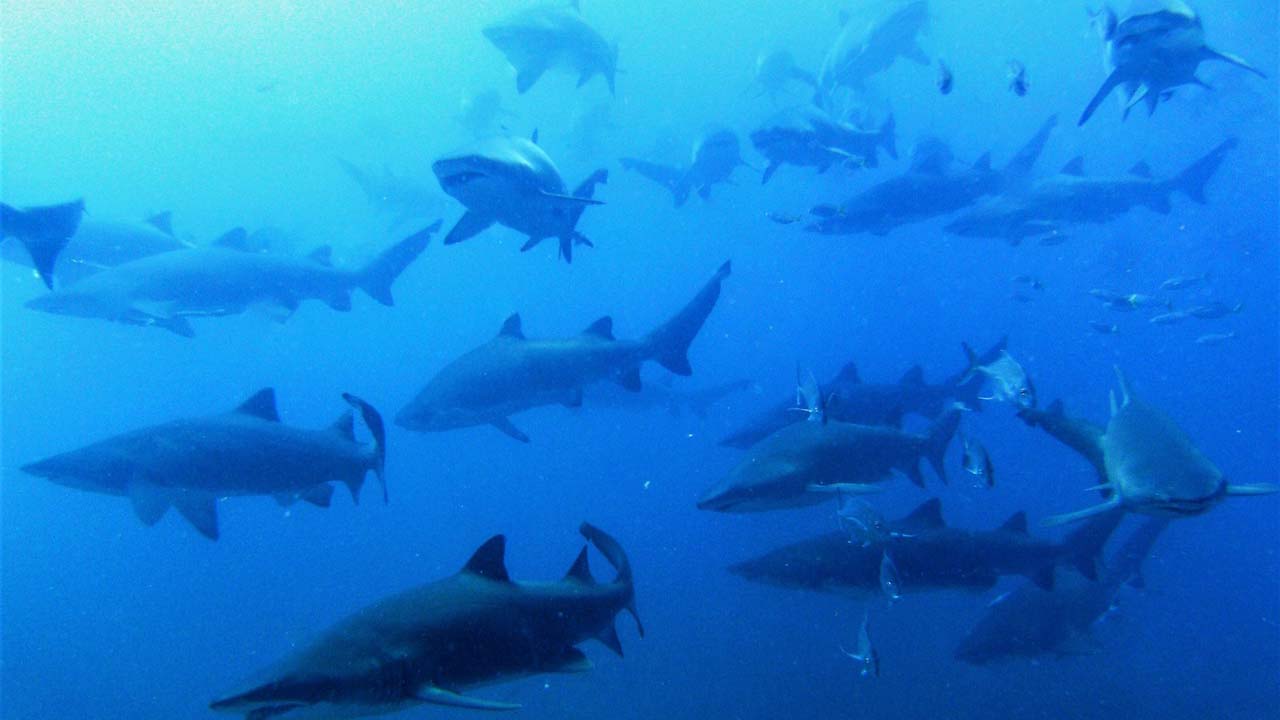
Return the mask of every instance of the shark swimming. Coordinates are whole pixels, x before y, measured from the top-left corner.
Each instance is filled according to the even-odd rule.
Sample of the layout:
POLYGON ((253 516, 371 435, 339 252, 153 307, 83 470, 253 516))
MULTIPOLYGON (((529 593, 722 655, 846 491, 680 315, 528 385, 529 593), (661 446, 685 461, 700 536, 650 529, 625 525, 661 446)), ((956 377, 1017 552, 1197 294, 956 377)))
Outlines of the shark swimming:
POLYGON ((1265 74, 1239 56, 1216 50, 1207 45, 1202 20, 1190 7, 1179 0, 1139 0, 1125 16, 1119 16, 1109 7, 1105 6, 1097 19, 1101 36, 1104 41, 1104 66, 1108 75, 1079 118, 1078 125, 1085 124, 1105 99, 1118 87, 1123 89, 1124 118, 1137 103, 1145 103, 1149 114, 1153 113, 1160 102, 1169 98, 1177 88, 1190 85, 1209 88, 1196 74, 1199 65, 1206 61, 1222 61, 1265 78, 1265 74))
POLYGON ((606 583, 593 579, 585 546, 563 579, 551 582, 514 582, 505 565, 505 536, 497 535, 482 544, 458 574, 391 596, 355 612, 270 669, 264 681, 210 703, 214 711, 243 714, 247 720, 362 717, 397 712, 424 705, 487 711, 517 710, 519 705, 462 694, 469 688, 545 673, 585 673, 594 663, 576 646, 594 638, 621 656, 622 647, 615 625, 615 615, 625 610, 635 618, 640 636, 644 634, 636 609, 632 570, 625 552, 613 537, 585 522, 579 532, 616 568, 616 579, 606 583))
POLYGON ((536 131, 531 140, 512 137, 496 137, 479 143, 472 148, 439 159, 431 166, 443 190, 466 206, 466 211, 445 237, 445 245, 463 241, 480 233, 496 222, 529 236, 521 251, 527 251, 548 238, 559 238, 559 257, 571 263, 574 245, 594 245, 575 228, 586 206, 604 204, 593 198, 596 185, 607 182, 607 170, 596 170, 569 195, 559 171, 549 156, 538 146, 536 131))
POLYGON ((1236 142, 1229 138, 1173 177, 1165 180, 1155 180, 1145 162, 1136 164, 1126 177, 1114 178, 1089 177, 1084 175, 1083 159, 1078 157, 1069 162, 1058 175, 1037 180, 1021 192, 1006 193, 992 198, 961 215, 944 227, 947 232, 968 237, 988 237, 1001 238, 1015 245, 1027 237, 1060 237, 1065 225, 1096 224, 1105 223, 1137 207, 1146 207, 1157 213, 1166 214, 1171 210, 1170 196, 1176 191, 1198 203, 1205 203, 1204 189, 1236 142))
POLYGON ((138 518, 149 527, 157 524, 172 506, 206 538, 218 540, 217 501, 230 496, 268 495, 287 505, 299 500, 323 507, 329 507, 333 481, 347 485, 355 502, 368 473, 373 472, 381 485, 385 502, 385 431, 381 415, 367 402, 347 393, 342 396, 352 408, 326 429, 300 429, 280 422, 273 389, 262 389, 231 411, 205 417, 185 418, 135 430, 22 466, 24 472, 70 488, 129 498, 138 518), (365 444, 354 437, 354 413, 358 413, 373 440, 365 444))
POLYGON ((1088 524, 1059 543, 1030 536, 1025 512, 1016 513, 995 530, 977 531, 948 527, 943 518, 939 499, 928 500, 903 518, 885 523, 884 532, 876 539, 861 543, 851 540, 848 533, 836 531, 796 542, 731 566, 729 571, 747 580, 783 588, 843 594, 864 598, 880 593, 882 559, 889 556, 896 571, 898 592, 913 593, 953 589, 980 592, 991 589, 1003 575, 1024 575, 1046 589, 1054 585, 1054 568, 1063 562, 1078 568, 1083 574, 1096 576, 1096 557, 1119 519, 1088 524))
POLYGON ((344 172, 360 189, 370 207, 389 218, 393 230, 411 221, 422 221, 440 214, 443 204, 442 198, 438 192, 415 179, 393 172, 389 166, 385 166, 378 172, 355 164, 342 158, 336 159, 344 172))
POLYGON ((878 154, 881 149, 892 158, 897 158, 894 118, 890 115, 876 132, 868 132, 836 119, 814 105, 806 104, 790 108, 776 115, 751 134, 750 138, 756 149, 769 160, 762 177, 762 184, 767 182, 783 164, 816 168, 821 174, 835 164, 849 164, 859 167, 878 167, 878 154))
POLYGON ((916 38, 928 23, 929 16, 928 3, 924 0, 916 0, 902 4, 884 16, 866 25, 849 20, 826 54, 818 74, 818 88, 820 103, 830 111, 832 96, 838 88, 844 87, 859 93, 864 89, 866 81, 872 76, 886 70, 901 56, 927 67, 932 62, 918 45, 916 38))
POLYGON ((483 35, 499 49, 517 72, 517 91, 522 94, 528 91, 549 68, 561 67, 577 74, 579 88, 597 75, 602 75, 613 95, 617 73, 618 47, 609 43, 581 16, 577 0, 570 5, 544 4, 521 11, 506 19, 483 28, 483 35))
POLYGON ((729 129, 716 127, 703 134, 693 145, 690 165, 680 168, 629 157, 620 158, 620 163, 624 169, 631 170, 667 188, 672 193, 674 205, 680 208, 687 200, 692 190, 704 200, 710 200, 713 184, 730 182, 732 174, 738 167, 746 164, 742 158, 738 136, 729 129))
POLYGON ((796 63, 794 56, 790 51, 778 49, 758 54, 755 65, 754 82, 760 89, 761 94, 768 95, 771 100, 776 102, 780 94, 784 94, 789 86, 794 83, 800 83, 808 87, 811 91, 817 88, 817 80, 813 73, 799 67, 796 63))
POLYGON ((160 327, 185 337, 195 336, 189 317, 222 316, 241 313, 252 306, 262 306, 286 318, 306 299, 319 299, 338 311, 350 310, 352 290, 358 288, 383 305, 392 306, 391 286, 404 269, 419 256, 440 226, 440 221, 398 242, 361 268, 350 270, 333 267, 327 245, 305 258, 244 250, 244 230, 231 231, 212 246, 170 251, 144 257, 98 272, 76 283, 27 302, 29 308, 60 315, 102 319, 132 325, 160 327))
POLYGON ((590 324, 578 337, 534 340, 524 335, 520 314, 511 315, 494 338, 456 359, 440 370, 396 416, 397 425, 416 432, 434 432, 488 424, 523 443, 530 439, 512 423, 509 416, 534 407, 555 404, 577 407, 582 404, 584 387, 607 379, 636 392, 642 387, 639 372, 641 364, 652 360, 676 375, 688 376, 692 371, 686 352, 720 297, 721 283, 731 272, 730 262, 725 262, 682 310, 646 335, 633 341, 614 338, 612 318, 605 316, 590 324))
POLYGON ((55 270, 59 257, 79 229, 84 212, 83 199, 57 205, 17 208, 0 202, 0 241, 15 238, 20 244, 21 252, 10 251, 10 243, 4 243, 5 256, 30 262, 47 288, 52 289, 55 270))

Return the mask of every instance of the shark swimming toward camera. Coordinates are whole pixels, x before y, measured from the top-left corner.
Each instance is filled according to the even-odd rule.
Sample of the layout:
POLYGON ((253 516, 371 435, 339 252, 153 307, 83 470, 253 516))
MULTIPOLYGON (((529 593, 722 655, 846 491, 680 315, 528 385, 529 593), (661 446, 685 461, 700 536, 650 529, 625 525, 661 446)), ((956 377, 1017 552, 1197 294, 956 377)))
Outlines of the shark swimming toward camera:
POLYGON ((788 87, 794 83, 800 83, 806 86, 812 91, 817 88, 817 80, 813 73, 803 69, 798 66, 792 53, 785 49, 759 53, 755 65, 754 82, 760 89, 761 94, 768 95, 772 102, 777 102, 778 96, 785 93, 788 87))
POLYGON ((962 236, 1001 238, 1016 245, 1026 238, 1060 236, 1065 225, 1100 224, 1108 222, 1140 206, 1161 214, 1170 213, 1172 193, 1178 192, 1200 204, 1206 203, 1204 189, 1236 142, 1229 138, 1169 180, 1155 180, 1145 162, 1134 165, 1127 177, 1117 178, 1088 177, 1084 174, 1083 159, 1078 157, 1069 162, 1058 175, 1036 181, 1022 192, 1008 193, 990 199, 957 218, 946 226, 945 231, 962 236))
POLYGON ((179 419, 114 436, 85 447, 25 465, 22 471, 76 489, 129 498, 139 519, 148 526, 156 525, 172 506, 204 536, 215 541, 219 535, 217 503, 221 497, 269 495, 286 505, 301 500, 322 507, 329 507, 333 482, 346 484, 356 502, 367 474, 373 472, 381 485, 385 502, 385 431, 380 413, 365 401, 346 393, 343 397, 363 421, 373 439, 368 444, 355 440, 353 410, 348 410, 328 429, 305 429, 282 424, 277 410, 274 391, 268 387, 256 393, 231 412, 204 417, 179 419))
POLYGON ((545 4, 521 11, 505 20, 491 24, 483 29, 484 36, 499 49, 517 72, 517 91, 522 94, 528 91, 548 69, 561 67, 577 74, 579 88, 598 75, 604 78, 612 95, 615 91, 618 51, 616 44, 609 44, 582 16, 576 0, 571 5, 545 4))
POLYGON ((716 184, 730 182, 732 174, 738 167, 746 164, 742 158, 738 136, 726 128, 713 128, 698 139, 693 146, 690 165, 684 169, 629 157, 620 158, 620 163, 624 169, 631 170, 667 188, 672 193, 674 205, 680 208, 687 200, 692 190, 704 200, 710 200, 712 187, 716 184))
POLYGON ((1072 574, 1060 576, 1052 589, 1026 584, 997 598, 961 642, 955 653, 956 659, 975 665, 1016 658, 1031 659, 1046 655, 1062 656, 1095 653, 1099 645, 1091 630, 1114 606, 1116 595, 1126 583, 1142 585, 1141 567, 1159 537, 1170 522, 1169 518, 1148 518, 1125 539, 1094 581, 1072 574))
POLYGON ((762 184, 767 182, 783 164, 816 168, 820 174, 836 164, 848 164, 859 167, 873 168, 879 166, 878 156, 880 149, 893 158, 897 157, 894 120, 891 115, 876 132, 867 132, 834 118, 816 106, 805 104, 788 109, 776 115, 751 134, 750 138, 756 149, 769 160, 762 177, 762 184))
POLYGON ((747 580, 783 588, 871 597, 881 592, 882 561, 888 556, 896 570, 897 592, 908 593, 949 590, 986 591, 994 586, 1002 575, 1024 575, 1046 589, 1054 584, 1054 567, 1066 563, 1078 568, 1082 574, 1096 576, 1096 558, 1119 520, 1118 515, 1093 521, 1059 543, 1030 536, 1025 512, 1016 513, 995 530, 977 531, 948 527, 942 517, 940 501, 935 498, 925 502, 903 518, 885 523, 881 536, 861 543, 852 540, 847 532, 832 532, 784 546, 729 567, 731 572, 747 580))
POLYGON ((607 170, 596 170, 569 195, 559 171, 549 156, 538 146, 536 131, 531 140, 512 137, 498 137, 483 141, 472 148, 437 160, 432 166, 443 190, 466 206, 466 211, 445 237, 445 245, 454 244, 473 237, 497 222, 529 237, 521 249, 523 253, 548 238, 559 238, 559 257, 571 263, 575 244, 593 247, 593 243, 575 228, 586 206, 604 204, 593 198, 596 186, 607 181, 607 170))
POLYGON ((520 584, 511 579, 505 565, 505 536, 497 535, 482 544, 458 574, 386 598, 354 613, 266 672, 266 680, 210 704, 214 711, 244 714, 246 720, 345 719, 398 712, 423 705, 487 711, 517 710, 519 705, 462 694, 469 688, 545 673, 583 673, 594 666, 577 645, 594 638, 621 656, 622 647, 615 625, 615 616, 625 610, 635 618, 640 637, 644 634, 636 609, 632 570, 625 552, 613 537, 585 522, 579 532, 616 568, 616 579, 602 583, 592 577, 585 545, 563 580, 520 584))
POLYGON ((1210 87, 1196 76, 1200 63, 1207 61, 1222 61, 1265 78, 1265 74, 1239 56, 1213 49, 1207 45, 1202 20, 1191 8, 1179 0, 1145 0, 1134 3, 1133 8, 1122 18, 1106 5, 1097 18, 1100 34, 1105 43, 1104 66, 1108 74, 1102 85, 1089 102, 1078 121, 1078 125, 1084 125, 1104 100, 1117 88, 1123 88, 1124 118, 1137 103, 1145 103, 1149 114, 1153 113, 1161 101, 1167 100, 1181 86, 1210 87))
POLYGON ((319 299, 340 312, 351 309, 351 294, 357 287, 383 305, 392 306, 391 286, 404 269, 419 256, 441 224, 437 223, 400 241, 361 268, 351 270, 334 267, 330 261, 330 250, 326 245, 305 258, 244 250, 246 233, 240 228, 227 234, 212 246, 169 251, 137 259, 91 275, 72 285, 28 301, 26 307, 59 315, 102 319, 132 325, 160 327, 187 338, 195 335, 189 318, 238 314, 257 305, 287 319, 305 299, 319 299))
POLYGON ((832 235, 867 233, 882 236, 902 226, 949 214, 970 206, 985 196, 1005 192, 1025 181, 1042 151, 1052 129, 1056 124, 1056 118, 1050 118, 1002 170, 992 168, 989 152, 970 165, 962 165, 955 162, 948 145, 934 138, 920 142, 914 151, 910 168, 903 174, 868 187, 841 204, 822 204, 811 209, 812 222, 805 227, 806 231, 832 235))
POLYGON ((869 78, 889 68, 901 56, 927 67, 932 62, 918 45, 917 37, 927 24, 929 17, 928 3, 923 0, 916 0, 901 5, 883 17, 866 25, 848 21, 826 54, 818 75, 818 96, 821 104, 829 110, 832 96, 838 88, 844 87, 860 93, 869 78))
POLYGON ((652 360, 676 375, 686 376, 693 373, 686 352, 720 297, 721 283, 730 275, 731 265, 726 261, 682 310, 639 340, 618 340, 613 335, 613 320, 607 316, 596 320, 575 338, 531 339, 524 335, 519 314, 508 317, 496 337, 447 364, 396 416, 396 424, 413 431, 432 432, 489 424, 520 442, 529 442, 528 436, 513 425, 509 416, 534 407, 557 404, 575 407, 582 405, 584 387, 607 379, 635 392, 641 389, 640 365, 652 360))
MULTIPOLYGON (((824 397, 824 411, 828 420, 865 425, 899 427, 905 414, 914 414, 929 418, 937 418, 952 404, 959 402, 972 409, 980 409, 983 378, 975 377, 962 383, 963 370, 935 385, 926 382, 921 366, 912 366, 897 383, 876 383, 863 381, 854 362, 845 365, 835 377, 820 386, 824 397)), ((748 448, 784 427, 804 420, 804 414, 796 412, 794 395, 755 415, 737 430, 721 439, 718 444, 729 447, 748 448)), ((1008 342, 1003 338, 979 358, 980 365, 996 362, 1008 342)))

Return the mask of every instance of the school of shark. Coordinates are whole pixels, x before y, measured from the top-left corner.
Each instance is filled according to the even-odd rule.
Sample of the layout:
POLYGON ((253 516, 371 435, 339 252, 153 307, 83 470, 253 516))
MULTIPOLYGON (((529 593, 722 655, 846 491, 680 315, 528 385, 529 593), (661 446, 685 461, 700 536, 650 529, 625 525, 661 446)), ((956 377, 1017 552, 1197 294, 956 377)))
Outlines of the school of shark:
MULTIPOLYGON (((792 542, 716 560, 728 583, 785 596, 796 608, 821 594, 841 597, 862 621, 840 648, 864 683, 895 671, 878 650, 894 639, 871 628, 873 617, 899 611, 904 596, 953 591, 986 608, 954 649, 954 660, 979 666, 1113 651, 1094 630, 1126 588, 1144 584, 1142 566, 1162 537, 1203 521, 1225 503, 1276 503, 1276 477, 1232 477, 1214 461, 1224 450, 1197 438, 1195 419, 1157 403, 1162 376, 1115 358, 1075 356, 1115 382, 1093 389, 1103 413, 1067 414, 1061 389, 1036 386, 1036 364, 1007 329, 937 347, 936 359, 906 359, 890 375, 864 374, 853 357, 831 376, 797 355, 793 386, 763 385, 742 370, 693 380, 701 347, 751 354, 732 332, 703 332, 719 316, 752 312, 731 297, 751 269, 721 256, 688 270, 696 281, 644 289, 651 316, 605 295, 617 315, 513 306, 441 366, 411 369, 419 381, 393 395, 352 387, 314 388, 338 417, 283 421, 270 377, 248 392, 143 426, 122 424, 109 436, 64 435, 57 454, 3 459, 30 478, 97 497, 101 513, 131 514, 152 533, 185 534, 214 549, 247 530, 218 508, 259 502, 316 514, 336 502, 399 503, 387 463, 400 437, 484 438, 501 454, 545 443, 531 415, 552 411, 565 426, 585 425, 599 409, 666 412, 694 424, 717 414, 732 431, 688 436, 733 460, 689 479, 686 510, 712 526, 829 510, 828 525, 787 524, 792 542), (1052 478, 1059 469, 994 462, 974 418, 1006 415, 1016 435, 1063 444, 1095 483, 1055 514, 1016 512, 1000 524, 960 524, 947 491, 968 483, 975 498, 1001 493, 1014 476, 1052 478), (893 485, 920 496, 907 514, 880 505, 879 496, 893 485)), ((141 342, 193 343, 231 315, 289 323, 311 301, 317 323, 357 309, 375 322, 396 313, 404 275, 425 259, 442 268, 464 251, 494 263, 542 261, 567 277, 611 251, 611 237, 591 229, 593 218, 639 216, 625 203, 658 199, 662 214, 693 213, 751 184, 814 188, 803 213, 758 208, 753 221, 795 243, 897 240, 910 227, 936 222, 941 238, 1025 254, 1071 241, 1077 233, 1140 213, 1176 216, 1190 204, 1231 203, 1216 175, 1252 149, 1235 137, 1213 137, 1158 158, 1120 157, 1125 174, 1088 173, 1098 149, 1045 168, 1045 149, 1099 116, 1153 124, 1213 96, 1197 69, 1213 63, 1239 87, 1275 81, 1213 33, 1213 21, 1179 0, 1140 0, 1124 10, 1081 11, 1079 31, 1095 31, 1102 67, 1095 95, 1079 98, 1077 123, 1036 115, 1035 133, 1011 132, 1008 148, 973 156, 951 137, 901 137, 901 122, 871 90, 889 69, 929 74, 906 102, 941 102, 966 90, 927 33, 935 0, 891 1, 873 22, 833 22, 820 67, 804 68, 789 50, 773 49, 741 72, 773 110, 751 121, 711 116, 696 136, 672 136, 665 151, 604 154, 598 150, 560 166, 543 140, 557 128, 528 128, 497 89, 470 99, 457 119, 475 140, 446 154, 417 160, 421 174, 338 158, 334 169, 388 226, 369 228, 369 259, 350 263, 326 245, 298 253, 272 229, 235 228, 205 240, 176 232, 169 212, 132 220, 99 216, 90 197, 12 198, 0 204, 4 258, 40 279, 21 309, 47 322, 114 327, 141 342)), ((617 532, 581 522, 581 552, 561 577, 515 581, 507 571, 505 528, 494 528, 461 568, 372 600, 365 592, 332 595, 344 616, 283 657, 264 657, 253 647, 219 661, 260 670, 231 691, 215 687, 192 710, 271 720, 410 714, 426 705, 468 711, 513 711, 541 699, 503 695, 490 687, 533 676, 590 671, 596 663, 581 647, 593 640, 622 658, 617 616, 641 638, 645 575, 623 549, 658 541, 663 518, 617 532), (607 577, 590 570, 592 554, 607 562, 607 577)), ((510 66, 517 100, 535 93, 548 75, 570 74, 577 93, 608 95, 580 132, 608 133, 609 107, 646 68, 593 22, 592 7, 555 1, 494 18, 473 33, 510 66)), ((1188 288, 1212 285, 1207 273, 1171 278, 1149 294, 1096 289, 1079 303, 1154 326, 1208 323, 1200 345, 1234 342, 1226 324, 1246 307, 1229 298, 1185 302, 1188 288)), ((1008 103, 1037 91, 1034 63, 1010 62, 1008 103)), ((1044 287, 1039 278, 1019 275, 1014 300, 1030 303, 1044 287)), ((1079 331, 1115 335, 1120 326, 1108 318, 1079 331)), ((729 613, 735 598, 703 597, 729 613)), ((570 458, 586 449, 569 445, 554 451, 570 458)), ((285 410, 294 390, 279 384, 285 410)), ((654 262, 683 262, 676 250, 654 262)))

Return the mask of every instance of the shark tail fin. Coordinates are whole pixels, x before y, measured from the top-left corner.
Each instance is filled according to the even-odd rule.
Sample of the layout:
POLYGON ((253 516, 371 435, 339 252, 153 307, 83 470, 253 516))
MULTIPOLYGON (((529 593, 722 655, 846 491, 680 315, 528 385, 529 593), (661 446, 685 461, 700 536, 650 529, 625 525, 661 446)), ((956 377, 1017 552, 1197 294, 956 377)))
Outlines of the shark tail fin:
POLYGON ((626 610, 632 615, 637 625, 639 636, 644 637, 644 629, 636 608, 634 593, 632 570, 628 557, 616 539, 589 523, 584 522, 580 526, 579 531, 590 543, 596 547, 615 568, 617 572, 617 576, 614 582, 623 584, 627 590, 626 610))
MULTIPOLYGON (((379 412, 372 405, 360 398, 349 393, 343 393, 343 399, 359 412, 373 439, 373 460, 371 468, 378 480, 382 490, 384 504, 388 497, 385 475, 386 443, 386 432, 384 420, 379 412)), ((352 485, 352 495, 358 499, 359 483, 352 485)))
POLYGON ((1221 143, 1196 162, 1189 166, 1168 182, 1170 189, 1179 191, 1197 203, 1204 204, 1206 200, 1204 193, 1204 188, 1208 181, 1216 172, 1227 153, 1237 145, 1236 138, 1229 138, 1221 143))
POLYGON ((926 437, 922 454, 940 480, 945 484, 948 482, 945 463, 945 454, 960 424, 961 412, 958 408, 953 407, 945 411, 932 425, 926 437))
POLYGON ((648 334, 644 341, 651 357, 668 370, 676 375, 689 376, 692 372, 687 355, 688 347, 697 335, 719 298, 722 281, 731 274, 731 263, 727 260, 686 306, 674 316, 648 334))
POLYGON ((896 159, 899 157, 896 144, 896 121, 891 113, 881 126, 878 135, 878 143, 892 159, 896 159))
POLYGON ((1124 517, 1125 511, 1117 507, 1094 516, 1081 526, 1066 536, 1063 542, 1064 560, 1072 565, 1085 577, 1091 580, 1096 580, 1098 576, 1098 560, 1105 545, 1124 517))
POLYGON ((438 220, 426 228, 402 240, 380 254, 360 271, 358 281, 359 287, 371 297, 383 305, 390 306, 395 304, 391 293, 391 286, 404 269, 416 259, 426 247, 432 235, 440 229, 442 222, 438 220))
POLYGON ((1057 125, 1058 119, 1057 115, 1052 115, 1045 120, 1037 131, 1009 162, 1004 169, 1005 182, 1020 182, 1027 179, 1043 150, 1052 131, 1057 125))
POLYGON ((47 287, 51 289, 53 272, 58 256, 78 229, 84 210, 84 203, 82 199, 63 204, 19 209, 0 202, 0 237, 16 237, 26 249, 38 274, 47 287))

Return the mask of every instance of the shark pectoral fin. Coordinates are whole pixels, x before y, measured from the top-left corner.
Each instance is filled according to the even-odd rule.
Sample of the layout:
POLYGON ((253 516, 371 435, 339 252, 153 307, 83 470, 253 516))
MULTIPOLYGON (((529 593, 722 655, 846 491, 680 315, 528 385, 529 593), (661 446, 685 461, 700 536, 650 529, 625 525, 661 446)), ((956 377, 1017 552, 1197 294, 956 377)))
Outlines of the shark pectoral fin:
POLYGON ((781 163, 776 161, 771 161, 766 167, 762 175, 761 185, 762 185, 767 183, 781 165, 781 163))
POLYGON ((573 646, 566 646, 559 656, 547 662, 541 669, 546 672, 565 673, 579 673, 588 672, 594 669, 594 663, 580 650, 573 646))
POLYGON ((1241 68, 1253 73, 1265 79, 1267 75, 1239 56, 1235 54, 1219 51, 1206 47, 1202 51, 1206 59, 1214 59, 1223 61, 1241 68))
POLYGON ((507 418, 503 417, 491 421, 491 425, 508 436, 523 443, 530 443, 529 437, 521 431, 507 418))
POLYGON ((542 197, 555 202, 560 203, 574 207, 580 207, 588 205, 604 205, 604 201, 597 200, 587 197, 578 197, 561 193, 553 193, 545 191, 539 191, 542 197))
POLYGON ((128 483, 128 494, 135 512, 140 520, 148 527, 153 526, 163 517, 170 504, 167 494, 158 486, 139 478, 135 478, 128 483))
POLYGON ((1048 527, 1066 524, 1104 513, 1115 508, 1120 505, 1119 496, 1113 494, 1111 498, 1103 503, 1078 511, 1051 516, 1042 521, 1043 526, 1048 527))
POLYGON ((519 94, 524 94, 533 86, 546 70, 546 66, 543 62, 536 60, 530 60, 526 65, 518 70, 517 79, 517 90, 519 94))
POLYGON ((277 301, 260 303, 254 306, 254 309, 258 311, 275 322, 283 324, 289 320, 298 307, 298 303, 294 301, 277 300, 277 301))
POLYGON ((834 483, 832 484, 810 484, 806 486, 806 492, 812 493, 833 494, 837 493, 856 494, 872 494, 881 492, 881 488, 877 486, 859 483, 834 483))
POLYGON ((1114 89, 1118 85, 1125 80, 1118 69, 1111 73, 1104 81, 1102 85, 1089 102, 1078 121, 1077 125, 1081 126, 1086 123, 1097 108, 1114 89))
POLYGON ((899 53, 904 57, 918 64, 927 66, 933 63, 914 40, 910 44, 899 53))
POLYGON ((216 497, 206 493, 185 492, 174 496, 172 501, 175 508, 203 535, 211 540, 217 540, 219 536, 216 497))
POLYGON ((1261 483, 1257 484, 1228 484, 1225 489, 1226 495, 1239 496, 1246 496, 1272 494, 1280 492, 1280 485, 1269 483, 1261 483))
POLYGON ((428 685, 418 690, 414 697, 426 703, 450 707, 475 710, 498 711, 511 711, 521 709, 519 704, 508 703, 469 697, 432 685, 428 685))
POLYGON ((620 639, 617 633, 616 627, 611 619, 608 623, 595 637, 595 638, 619 656, 623 658, 623 650, 620 639))
POLYGON ((311 488, 299 494, 298 497, 302 500, 317 507, 328 508, 331 503, 331 499, 334 491, 332 486, 328 483, 322 483, 311 488))
POLYGON ((468 239, 482 232, 495 222, 494 218, 478 214, 468 209, 449 232, 444 240, 444 244, 454 244, 468 239))

